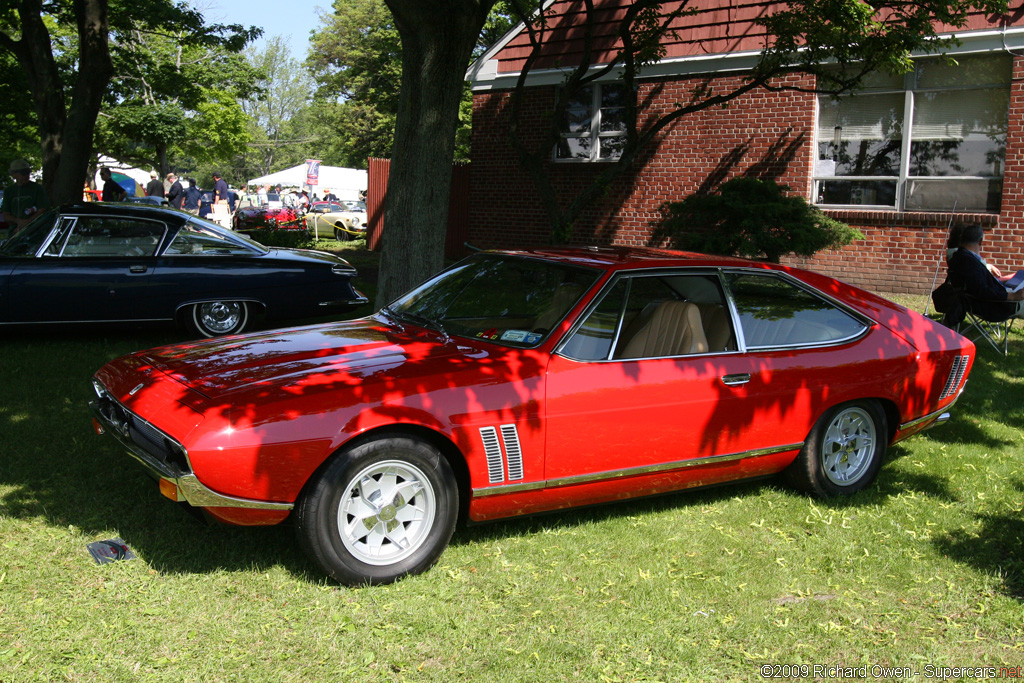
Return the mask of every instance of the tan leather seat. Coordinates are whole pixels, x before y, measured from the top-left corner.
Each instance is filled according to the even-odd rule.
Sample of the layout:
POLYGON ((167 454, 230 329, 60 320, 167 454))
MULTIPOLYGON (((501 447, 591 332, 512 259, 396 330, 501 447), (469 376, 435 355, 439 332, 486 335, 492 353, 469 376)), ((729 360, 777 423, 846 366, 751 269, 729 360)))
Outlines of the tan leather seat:
POLYGON ((733 342, 732 328, 729 314, 723 305, 710 303, 698 303, 709 352, 718 352, 732 350, 736 347, 733 342))
POLYGON ((648 321, 627 343, 620 357, 627 358, 662 357, 701 353, 708 352, 708 345, 701 320, 700 311, 697 305, 689 302, 671 300, 662 302, 648 321))

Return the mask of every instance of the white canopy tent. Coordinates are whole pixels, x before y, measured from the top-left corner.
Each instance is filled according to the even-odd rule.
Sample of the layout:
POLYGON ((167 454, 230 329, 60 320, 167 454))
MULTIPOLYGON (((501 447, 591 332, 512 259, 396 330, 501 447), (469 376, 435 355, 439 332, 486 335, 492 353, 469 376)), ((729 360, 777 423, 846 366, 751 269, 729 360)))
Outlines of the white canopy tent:
MULTIPOLYGON (((336 195, 340 200, 359 200, 361 192, 365 192, 368 186, 368 172, 365 170, 321 165, 319 169, 318 184, 312 188, 312 192, 323 196, 328 189, 336 195)), ((279 184, 283 187, 304 187, 306 183, 306 165, 303 164, 247 181, 252 192, 254 186, 263 185, 275 186, 279 184)))

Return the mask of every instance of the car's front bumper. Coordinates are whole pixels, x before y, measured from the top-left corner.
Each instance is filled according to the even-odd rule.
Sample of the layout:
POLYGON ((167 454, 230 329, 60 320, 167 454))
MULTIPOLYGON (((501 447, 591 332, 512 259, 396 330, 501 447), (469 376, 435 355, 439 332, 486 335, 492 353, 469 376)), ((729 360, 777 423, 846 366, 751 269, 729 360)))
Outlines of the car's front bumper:
POLYGON ((139 462, 152 477, 158 481, 161 493, 175 502, 185 502, 195 507, 210 508, 237 508, 261 510, 290 511, 294 504, 247 499, 225 495, 212 490, 204 485, 191 470, 185 448, 174 439, 129 410, 112 396, 100 382, 94 380, 94 386, 97 396, 89 405, 94 417, 94 427, 98 434, 110 433, 125 448, 129 455, 139 462))

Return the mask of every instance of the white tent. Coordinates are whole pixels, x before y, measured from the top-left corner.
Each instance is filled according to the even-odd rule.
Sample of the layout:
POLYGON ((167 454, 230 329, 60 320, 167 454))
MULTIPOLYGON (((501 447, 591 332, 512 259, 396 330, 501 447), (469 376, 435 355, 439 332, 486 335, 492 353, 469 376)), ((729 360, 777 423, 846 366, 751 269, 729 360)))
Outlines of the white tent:
MULTIPOLYGON (((368 172, 364 170, 321 165, 319 169, 318 184, 312 188, 313 192, 321 196, 329 189, 341 200, 355 200, 359 199, 360 192, 365 192, 368 186, 368 172)), ((257 185, 268 185, 275 186, 279 184, 283 187, 303 187, 306 183, 306 165, 303 164, 248 181, 251 192, 257 185)))

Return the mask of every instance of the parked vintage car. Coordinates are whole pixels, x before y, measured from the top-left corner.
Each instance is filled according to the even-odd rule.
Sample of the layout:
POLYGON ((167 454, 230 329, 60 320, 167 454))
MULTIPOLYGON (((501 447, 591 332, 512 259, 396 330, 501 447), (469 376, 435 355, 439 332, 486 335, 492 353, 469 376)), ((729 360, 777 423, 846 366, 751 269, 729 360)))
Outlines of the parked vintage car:
POLYGON ((307 229, 319 238, 333 238, 340 241, 349 241, 365 237, 367 230, 367 219, 366 206, 364 202, 315 202, 310 207, 305 217, 307 229))
POLYGON ((263 206, 252 206, 237 209, 232 217, 232 230, 246 234, 258 229, 265 228, 276 230, 290 230, 305 231, 306 227, 295 208, 282 205, 267 205, 263 206))
POLYGON ((112 433, 157 480, 164 496, 205 510, 216 519, 245 526, 293 522, 301 545, 324 571, 343 583, 386 582, 430 567, 448 544, 459 515, 477 522, 783 473, 795 487, 823 496, 855 493, 874 481, 889 445, 946 420, 966 381, 975 355, 973 343, 931 320, 868 292, 814 273, 752 261, 641 249, 592 249, 476 253, 365 319, 140 351, 107 364, 94 375, 96 429, 112 433))
POLYGON ((0 323, 108 322, 115 321, 177 321, 192 327, 199 335, 212 336, 241 332, 257 314, 272 322, 349 311, 367 301, 351 283, 356 271, 348 262, 331 254, 305 250, 269 249, 241 235, 184 212, 144 204, 122 203, 84 203, 56 208, 41 215, 0 248, 0 323))

